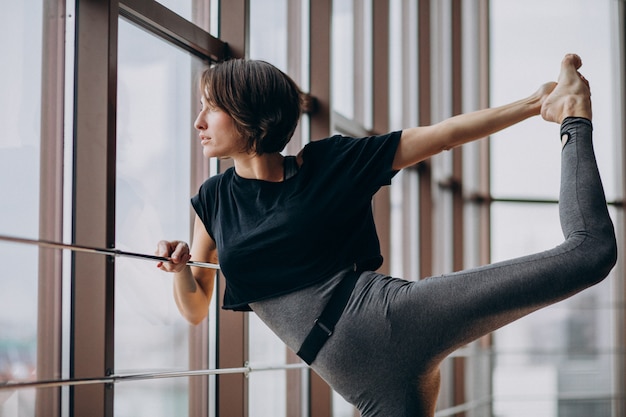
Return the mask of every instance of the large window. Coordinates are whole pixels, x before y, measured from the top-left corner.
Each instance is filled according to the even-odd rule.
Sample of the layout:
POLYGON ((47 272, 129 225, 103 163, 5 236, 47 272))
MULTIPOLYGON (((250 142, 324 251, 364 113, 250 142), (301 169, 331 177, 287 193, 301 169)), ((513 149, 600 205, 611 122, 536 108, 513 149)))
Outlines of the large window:
MULTIPOLYGON (((64 7, 62 2, 31 1, 3 3, 0 15, 0 47, 3 57, 3 64, 0 68, 0 191, 0 235, 31 239, 59 239, 63 235, 62 212, 63 123, 64 111, 63 88, 63 36, 65 29, 64 7), (51 10, 58 10, 60 14, 53 14, 51 10)), ((0 387, 9 381, 16 382, 52 379, 61 377, 61 285, 62 275, 59 251, 3 242, 0 245, 0 261, 4 265, 0 278, 0 387)), ((36 395, 33 389, 0 392, 0 415, 34 416, 49 407, 58 406, 60 399, 57 392, 42 390, 36 395)))
MULTIPOLYGON (((197 71, 202 65, 189 55, 121 19, 119 24, 117 136, 116 215, 116 248, 124 250, 151 254, 160 239, 190 241, 191 150, 198 148, 192 125, 197 107, 197 71)), ((172 294, 172 277, 158 270, 153 263, 123 258, 116 261, 115 361, 117 373, 183 370, 189 366, 188 325, 176 308, 172 294)), ((116 416, 167 416, 185 412, 188 402, 187 379, 178 378, 156 382, 137 382, 116 387, 116 416)))
MULTIPOLYGON (((0 203, 0 234, 37 238, 39 230, 40 152, 42 53, 42 27, 39 23, 32 28, 28 21, 42 22, 42 6, 35 1, 10 3, 0 15, 0 36, 5 39, 18 38, 18 42, 3 45, 4 59, 13 65, 2 65, 0 73, 0 122, 3 127, 0 139, 0 175, 4 180, 0 181, 0 192, 3 197, 0 203)), ((36 247, 20 246, 2 243, 0 247, 0 258, 4 268, 3 277, 0 281, 0 381, 36 379, 38 273, 37 264, 38 251, 36 247)), ((9 394, 0 394, 0 415, 18 410, 25 415, 34 415, 34 391, 17 391, 9 394)))
MULTIPOLYGON (((500 330, 495 335, 494 412, 503 417, 527 415, 570 417, 588 415, 603 417, 614 416, 616 369, 614 364, 619 362, 613 318, 623 315, 621 298, 613 299, 617 276, 616 272, 602 283, 564 302, 545 309, 500 330)), ((560 61, 565 53, 576 52, 584 59, 581 71, 591 82, 594 111, 594 145, 608 200, 613 201, 621 198, 616 167, 622 163, 613 153, 620 139, 614 118, 619 101, 614 92, 620 90, 616 73, 618 52, 616 43, 616 3, 609 1, 525 1, 491 1, 491 101, 495 106, 528 95, 544 82, 552 80, 557 76, 560 61)), ((558 127, 536 118, 493 137, 491 143, 491 172, 492 194, 496 201, 492 206, 492 257, 496 261, 547 249, 562 241, 557 212, 560 159, 558 127)), ((614 220, 623 214, 611 210, 614 220)))
MULTIPOLYGON (((106 8, 95 9, 84 3, 77 20, 73 4, 50 0, 2 4, 0 36, 5 64, 0 70, 2 137, 0 141, 0 191, 5 197, 0 204, 3 272, 0 277, 0 385, 38 383, 52 388, 3 390, 0 394, 0 416, 67 415, 94 404, 90 415, 102 412, 112 404, 94 392, 114 392, 101 381, 87 383, 95 388, 72 392, 73 378, 85 377, 78 356, 88 355, 87 363, 101 365, 102 355, 115 358, 115 368, 101 369, 88 376, 112 380, 112 375, 186 370, 209 356, 208 352, 196 353, 190 345, 198 340, 173 305, 171 277, 161 273, 148 262, 117 258, 115 264, 116 294, 99 294, 91 300, 76 295, 76 289, 101 285, 99 271, 92 275, 74 264, 71 252, 5 242, 9 238, 70 242, 76 234, 71 225, 91 203, 104 207, 99 197, 83 199, 72 190, 80 171, 96 197, 99 191, 115 190, 115 222, 107 226, 117 248, 151 255, 159 238, 190 240, 190 196, 206 166, 194 162, 192 148, 195 138, 192 125, 198 105, 197 90, 198 71, 207 64, 184 51, 198 47, 197 56, 210 51, 212 58, 223 56, 223 44, 150 1, 121 4, 120 11, 133 18, 134 24, 120 18, 119 26, 110 24, 106 8), (94 33, 108 27, 113 33, 95 37, 103 48, 79 48, 76 64, 81 75, 89 71, 88 82, 76 96, 93 97, 93 102, 72 112, 74 96, 74 24, 84 16, 83 29, 89 20, 94 33), (112 176, 100 170, 99 155, 114 155, 117 163, 112 176), (84 319, 88 328, 114 330, 103 339, 96 329, 89 337, 75 323, 84 319), (114 305, 103 327, 98 316, 103 299, 106 308, 114 305), (76 151, 98 143, 94 160, 76 151), (73 126, 87 127, 88 134, 74 136, 76 147, 72 146, 73 126), (164 42, 148 32, 164 35, 163 28, 169 25, 166 38, 175 42, 164 42), (118 132, 112 140, 102 140, 101 132, 118 132), (85 69, 103 56, 112 61, 85 69), (107 43, 118 57, 107 56, 107 43), (117 99, 107 102, 103 90, 117 99), (107 110, 116 110, 114 117, 107 117, 107 110), (108 179, 99 183, 99 174, 108 179), (98 105, 104 100, 104 112, 98 105), (142 16, 141 9, 152 15, 142 16)), ((173 415, 190 408, 189 379, 173 378, 117 385, 114 415, 173 415)), ((210 3, 191 10, 191 3, 179 12, 206 25, 210 3)), ((103 230, 97 214, 84 232, 103 230)), ((95 273, 103 257, 94 255, 86 261, 95 273)))
MULTIPOLYGON (((198 78, 204 68, 228 56, 267 60, 290 75, 309 96, 309 106, 285 154, 295 154, 307 143, 338 132, 356 137, 434 123, 458 113, 518 100, 557 76, 560 59, 567 52, 580 53, 593 92, 595 148, 610 207, 623 247, 623 170, 621 44, 619 15, 625 6, 613 0, 472 0, 460 1, 369 0, 25 0, 0 5, 0 196, 0 417, 131 416, 353 417, 357 412, 302 363, 254 314, 222 311, 223 276, 219 278, 208 319, 193 327, 180 316, 172 296, 172 276, 158 270, 153 262, 17 244, 10 235, 42 245, 45 240, 152 254, 159 239, 190 241, 194 214, 188 201, 205 179, 231 166, 229 161, 204 159, 193 125, 199 107, 198 78)), ((559 151, 558 127, 534 118, 493 137, 449 151, 402 171, 374 197, 373 209, 385 262, 379 271, 412 280, 540 251, 557 245, 562 239, 558 223, 559 151)), ((621 264, 607 281, 560 304, 549 307, 460 349, 443 362, 441 387, 436 416, 501 417, 617 417, 624 413, 624 292, 621 264)))

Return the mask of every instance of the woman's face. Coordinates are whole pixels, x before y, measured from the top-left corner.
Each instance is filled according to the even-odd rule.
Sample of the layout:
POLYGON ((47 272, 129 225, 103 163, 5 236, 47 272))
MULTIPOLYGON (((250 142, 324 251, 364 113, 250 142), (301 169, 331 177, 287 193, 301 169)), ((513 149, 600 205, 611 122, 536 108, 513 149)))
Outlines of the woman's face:
POLYGON ((201 98, 202 108, 195 121, 194 126, 199 132, 199 136, 203 150, 203 154, 207 157, 215 157, 222 158, 231 157, 245 152, 245 146, 244 141, 235 127, 235 122, 227 113, 220 109, 209 104, 204 96, 201 98))

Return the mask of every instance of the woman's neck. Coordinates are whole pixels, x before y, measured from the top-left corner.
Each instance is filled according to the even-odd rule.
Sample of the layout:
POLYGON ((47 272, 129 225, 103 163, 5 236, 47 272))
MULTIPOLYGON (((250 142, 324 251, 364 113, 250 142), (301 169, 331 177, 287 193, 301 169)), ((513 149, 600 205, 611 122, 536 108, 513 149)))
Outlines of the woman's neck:
POLYGON ((236 172, 242 178, 261 180, 271 182, 279 182, 284 180, 284 168, 283 163, 284 157, 279 153, 271 153, 262 155, 252 154, 246 154, 236 158, 233 158, 236 172))

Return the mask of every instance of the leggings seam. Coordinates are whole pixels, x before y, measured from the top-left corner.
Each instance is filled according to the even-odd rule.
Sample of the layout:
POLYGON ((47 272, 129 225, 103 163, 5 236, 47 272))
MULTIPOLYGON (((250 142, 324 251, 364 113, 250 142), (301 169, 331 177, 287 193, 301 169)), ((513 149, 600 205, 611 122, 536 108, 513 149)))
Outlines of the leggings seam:
MULTIPOLYGON (((474 270, 458 271, 458 273, 462 273, 466 272, 472 275, 482 273, 486 270, 490 270, 497 271, 512 266, 516 266, 528 263, 532 263, 547 260, 569 254, 569 253, 574 251, 588 240, 589 235, 585 232, 583 239, 573 247, 565 250, 562 252, 549 254, 548 252, 557 251, 570 240, 566 239, 560 244, 554 248, 517 257, 478 267, 479 270, 474 270), (532 257, 532 260, 527 258, 532 257)), ((454 272, 450 274, 444 274, 441 276, 454 275, 454 272)))

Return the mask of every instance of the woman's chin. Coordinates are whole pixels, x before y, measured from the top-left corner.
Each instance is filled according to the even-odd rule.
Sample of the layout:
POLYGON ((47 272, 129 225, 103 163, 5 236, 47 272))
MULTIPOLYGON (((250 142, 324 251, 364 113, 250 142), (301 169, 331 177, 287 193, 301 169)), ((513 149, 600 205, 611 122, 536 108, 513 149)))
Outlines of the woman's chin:
POLYGON ((220 155, 216 154, 213 150, 207 147, 203 147, 203 155, 207 158, 220 157, 220 155))
POLYGON ((232 158, 228 155, 224 155, 220 153, 209 150, 205 148, 203 150, 203 154, 205 158, 218 158, 216 159, 225 160, 230 159, 232 158))

